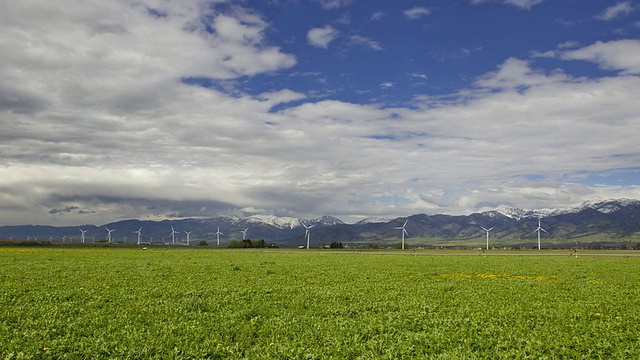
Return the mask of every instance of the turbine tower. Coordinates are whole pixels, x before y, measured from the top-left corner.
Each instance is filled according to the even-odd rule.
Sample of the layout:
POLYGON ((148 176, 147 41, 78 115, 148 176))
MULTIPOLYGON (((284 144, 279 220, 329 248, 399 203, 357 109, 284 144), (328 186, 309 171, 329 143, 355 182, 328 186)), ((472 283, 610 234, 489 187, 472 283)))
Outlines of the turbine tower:
POLYGON ((220 232, 219 226, 218 225, 217 232, 215 233, 217 236, 217 246, 221 245, 220 244, 220 235, 222 235, 224 234, 220 232))
POLYGON ((393 228, 397 230, 402 230, 402 249, 405 249, 405 233, 408 237, 408 233, 405 228, 408 222, 408 218, 407 218, 403 225, 404 226, 398 227, 393 228))
POLYGON ((85 242, 85 234, 88 230, 79 229, 81 233, 82 244, 83 243, 85 242))
POLYGON ((486 249, 489 250, 489 234, 491 230, 495 228, 495 226, 488 229, 482 226, 480 226, 485 232, 486 230, 486 249))
POLYGON ((191 231, 187 232, 186 230, 185 232, 186 236, 187 246, 191 245, 190 244, 190 234, 193 232, 191 231))
POLYGON ((538 248, 539 251, 541 249, 540 240, 541 235, 540 231, 543 231, 547 233, 549 232, 547 231, 541 227, 541 217, 539 217, 538 220, 539 220, 537 229, 533 231, 536 232, 537 232, 538 248))
POLYGON ((173 226, 171 226, 172 232, 171 230, 172 244, 175 244, 175 234, 178 233, 174 230, 173 226))
POLYGON ((310 229, 314 227, 315 227, 315 225, 309 226, 303 223, 302 225, 305 227, 305 237, 307 242, 306 245, 306 249, 309 249, 310 247, 310 229))
POLYGON ((141 232, 142 227, 140 227, 139 230, 132 232, 136 234, 137 234, 137 242, 138 246, 140 244, 142 235, 141 232))
POLYGON ((242 239, 245 240, 246 240, 246 236, 248 229, 247 227, 245 230, 241 230, 242 235, 242 239))
POLYGON ((114 229, 108 229, 106 226, 105 228, 108 232, 108 242, 111 243, 112 241, 111 233, 116 230, 114 229))

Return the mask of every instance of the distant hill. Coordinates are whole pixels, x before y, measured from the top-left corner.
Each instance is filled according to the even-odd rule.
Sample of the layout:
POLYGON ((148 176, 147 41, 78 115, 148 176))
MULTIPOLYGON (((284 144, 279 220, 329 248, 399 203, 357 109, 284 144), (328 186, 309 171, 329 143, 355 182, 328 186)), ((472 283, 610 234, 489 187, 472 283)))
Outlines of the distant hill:
MULTIPOLYGON (((384 246, 392 246, 400 241, 401 232, 397 229, 408 218, 386 219, 366 219, 354 224, 346 224, 334 217, 328 216, 310 220, 266 215, 245 218, 231 217, 155 221, 125 220, 97 226, 85 225, 74 227, 61 227, 30 225, 0 227, 0 238, 18 240, 57 241, 81 241, 81 230, 86 230, 85 241, 90 242, 106 241, 107 235, 106 228, 113 229, 112 238, 114 242, 136 243, 138 235, 134 233, 140 229, 142 242, 173 243, 171 228, 175 228, 175 243, 183 244, 186 239, 186 231, 191 232, 190 239, 192 244, 205 240, 214 245, 218 239, 216 233, 220 228, 220 244, 242 239, 242 231, 246 229, 247 239, 258 239, 293 247, 305 244, 304 236, 305 226, 311 226, 311 243, 314 247, 335 242, 353 246, 366 244, 384 246)), ((633 235, 640 235, 640 201, 627 199, 584 203, 568 209, 555 209, 533 210, 505 208, 463 216, 418 214, 409 216, 406 228, 408 233, 407 244, 455 244, 462 246, 481 244, 487 233, 481 227, 493 228, 490 233, 491 242, 501 244, 532 244, 540 216, 542 226, 547 232, 542 235, 546 243, 558 246, 583 242, 595 243, 599 241, 614 242, 618 239, 634 239, 633 235)))

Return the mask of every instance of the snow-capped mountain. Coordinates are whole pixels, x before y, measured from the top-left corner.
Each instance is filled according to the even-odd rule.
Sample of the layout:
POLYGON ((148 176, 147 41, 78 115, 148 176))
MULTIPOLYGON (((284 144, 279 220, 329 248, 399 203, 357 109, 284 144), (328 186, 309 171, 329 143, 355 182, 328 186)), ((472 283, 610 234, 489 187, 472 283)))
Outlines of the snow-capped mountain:
POLYGON ((554 214, 558 214, 577 213, 586 209, 590 209, 606 214, 615 212, 620 210, 624 208, 635 206, 636 207, 640 206, 640 201, 631 199, 619 199, 615 200, 596 201, 588 202, 584 202, 577 205, 571 208, 562 210, 557 210, 554 214))
MULTIPOLYGON (((640 201, 627 199, 587 202, 565 209, 539 209, 533 210, 504 207, 495 210, 459 216, 418 214, 394 219, 366 218, 355 224, 345 224, 337 218, 329 216, 309 220, 290 217, 280 217, 269 215, 257 215, 246 218, 225 217, 153 221, 143 221, 135 219, 124 220, 98 226, 86 225, 79 226, 86 231, 86 238, 93 242, 106 241, 107 233, 105 227, 116 231, 112 236, 115 242, 135 243, 137 239, 136 233, 141 230, 143 241, 153 243, 174 243, 173 228, 177 233, 175 242, 184 242, 186 231, 191 234, 192 243, 217 240, 219 230, 221 242, 225 244, 234 240, 250 239, 255 240, 262 239, 284 246, 299 246, 304 239, 305 226, 312 226, 312 238, 318 244, 336 242, 383 242, 398 238, 402 234, 396 229, 406 221, 406 229, 412 239, 475 239, 487 235, 481 227, 492 228, 491 237, 527 243, 538 225, 538 217, 542 216, 542 226, 547 232, 547 236, 559 241, 575 243, 574 239, 616 239, 640 235, 640 201)), ((55 242, 66 241, 80 242, 81 234, 77 226, 62 227, 23 225, 0 227, 0 239, 51 241, 55 242)))
POLYGON ((247 224, 254 223, 259 223, 268 224, 276 227, 282 229, 293 229, 302 226, 300 219, 289 217, 279 217, 271 215, 253 215, 246 219, 247 224))
POLYGON ((363 219, 355 223, 357 225, 362 225, 376 223, 386 223, 392 220, 392 219, 387 218, 375 217, 369 217, 364 219, 363 219))
POLYGON ((595 210, 601 213, 612 213, 621 209, 632 206, 640 206, 640 201, 631 199, 615 199, 617 200, 594 201, 584 202, 568 208, 562 209, 522 209, 505 206, 495 210, 487 212, 487 214, 495 212, 519 221, 527 218, 536 217, 544 217, 557 216, 567 214, 575 214, 587 209, 595 210))

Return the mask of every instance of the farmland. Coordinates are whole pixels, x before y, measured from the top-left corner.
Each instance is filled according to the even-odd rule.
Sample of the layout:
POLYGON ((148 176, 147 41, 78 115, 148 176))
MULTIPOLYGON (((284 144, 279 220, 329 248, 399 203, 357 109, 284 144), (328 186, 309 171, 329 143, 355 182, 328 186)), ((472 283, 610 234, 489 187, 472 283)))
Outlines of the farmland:
POLYGON ((621 256, 566 256, 567 252, 547 253, 554 256, 505 256, 535 254, 541 252, 506 252, 497 256, 433 256, 437 255, 473 254, 469 252, 325 252, 321 251, 169 249, 159 247, 148 250, 113 248, 11 248, 0 248, 0 354, 4 359, 39 358, 270 358, 275 359, 384 358, 638 358, 640 353, 640 258, 621 256))

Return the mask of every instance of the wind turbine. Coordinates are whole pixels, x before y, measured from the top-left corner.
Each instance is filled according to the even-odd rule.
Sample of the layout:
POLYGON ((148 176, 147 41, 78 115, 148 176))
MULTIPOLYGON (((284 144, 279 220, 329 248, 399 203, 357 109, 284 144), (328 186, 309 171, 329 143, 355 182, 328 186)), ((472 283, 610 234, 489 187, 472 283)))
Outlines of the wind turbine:
POLYGON ((190 235, 192 232, 193 231, 188 231, 190 232, 185 231, 187 243, 188 247, 190 244, 190 235))
POLYGON ((171 232, 172 240, 172 244, 175 244, 175 234, 177 233, 174 229, 172 225, 171 227, 172 231, 171 232))
POLYGON ((489 234, 491 230, 495 228, 495 226, 488 229, 482 226, 480 226, 485 232, 486 230, 486 249, 489 250, 489 234))
POLYGON ((539 217, 538 220, 539 220, 537 229, 533 231, 536 232, 537 232, 538 242, 538 250, 542 249, 541 248, 540 243, 540 235, 541 237, 540 231, 543 231, 547 233, 549 232, 547 231, 541 227, 541 217, 539 217))
POLYGON ((108 242, 110 243, 112 242, 111 233, 116 230, 114 229, 108 229, 106 226, 105 228, 108 232, 108 242))
POLYGON ((403 225, 404 226, 398 227, 393 228, 397 230, 402 230, 402 249, 405 249, 405 233, 408 237, 408 233, 405 228, 408 222, 408 218, 407 218, 403 225))
POLYGON ((142 236, 141 231, 142 227, 140 227, 139 230, 132 232, 136 234, 137 234, 137 244, 140 244, 141 238, 142 236))
POLYGON ((248 228, 244 230, 241 230, 242 235, 242 239, 245 240, 246 240, 246 236, 248 229, 248 228))
POLYGON ((302 224, 305 228, 305 237, 307 242, 306 247, 308 250, 310 247, 310 229, 314 227, 316 225, 308 226, 304 223, 302 224))
POLYGON ((79 229, 81 233, 82 244, 83 243, 85 242, 85 234, 88 230, 79 229))
POLYGON ((217 232, 215 233, 217 236, 217 244, 219 247, 220 243, 220 235, 222 235, 224 234, 220 232, 219 226, 218 225, 217 232))

